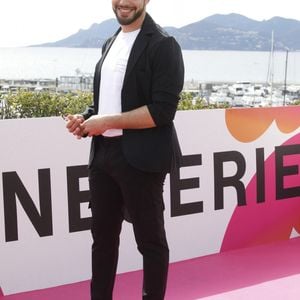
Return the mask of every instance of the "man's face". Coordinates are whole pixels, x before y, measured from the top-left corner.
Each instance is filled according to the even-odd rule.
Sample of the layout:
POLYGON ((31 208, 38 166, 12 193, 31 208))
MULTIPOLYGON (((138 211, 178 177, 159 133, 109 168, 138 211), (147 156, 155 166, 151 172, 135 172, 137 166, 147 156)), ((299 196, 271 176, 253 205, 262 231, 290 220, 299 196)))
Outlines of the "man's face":
POLYGON ((120 25, 129 25, 136 21, 145 11, 148 0, 112 0, 112 7, 118 21, 120 25))

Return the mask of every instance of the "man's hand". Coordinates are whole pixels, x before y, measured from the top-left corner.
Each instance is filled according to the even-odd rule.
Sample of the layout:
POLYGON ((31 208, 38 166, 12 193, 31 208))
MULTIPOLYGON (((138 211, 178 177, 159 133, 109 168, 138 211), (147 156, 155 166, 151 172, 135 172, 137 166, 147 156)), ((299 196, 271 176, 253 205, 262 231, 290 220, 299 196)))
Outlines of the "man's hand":
POLYGON ((89 118, 85 121, 82 115, 69 115, 65 118, 67 122, 66 126, 69 131, 79 138, 87 136, 95 136, 102 135, 106 130, 113 129, 138 129, 151 128, 156 126, 148 109, 146 105, 133 110, 117 114, 105 115, 94 115, 89 118))
POLYGON ((109 124, 113 119, 116 116, 108 116, 110 115, 104 116, 98 115, 94 115, 88 119, 83 122, 80 126, 83 134, 91 137, 92 136, 96 136, 101 135, 107 130, 111 128, 109 124))
POLYGON ((77 137, 79 139, 84 135, 83 131, 82 124, 84 121, 84 119, 82 115, 77 114, 75 115, 67 115, 65 118, 66 122, 67 120, 66 127, 70 133, 71 133, 77 137))

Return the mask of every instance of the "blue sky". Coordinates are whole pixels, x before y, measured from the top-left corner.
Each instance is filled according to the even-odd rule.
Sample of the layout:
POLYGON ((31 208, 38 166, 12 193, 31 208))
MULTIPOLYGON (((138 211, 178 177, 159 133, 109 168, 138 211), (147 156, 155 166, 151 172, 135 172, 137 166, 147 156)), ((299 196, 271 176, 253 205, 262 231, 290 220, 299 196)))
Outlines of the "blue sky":
MULTIPOLYGON (((106 19, 114 17, 111 8, 111 0, 86 0, 82 1, 60 0, 1 0, 0 9, 1 9, 0 28, 0 47, 7 47, 24 46, 28 45, 59 40, 77 32, 80 28, 86 29, 94 23, 99 23, 106 19)), ((180 27, 190 23, 198 21, 204 18, 217 13, 225 14, 232 13, 238 13, 253 19, 258 20, 268 19, 274 16, 278 16, 300 20, 299 12, 297 8, 297 0, 286 0, 282 1, 278 0, 211 0, 150 0, 147 9, 157 23, 163 26, 171 26, 180 27)))

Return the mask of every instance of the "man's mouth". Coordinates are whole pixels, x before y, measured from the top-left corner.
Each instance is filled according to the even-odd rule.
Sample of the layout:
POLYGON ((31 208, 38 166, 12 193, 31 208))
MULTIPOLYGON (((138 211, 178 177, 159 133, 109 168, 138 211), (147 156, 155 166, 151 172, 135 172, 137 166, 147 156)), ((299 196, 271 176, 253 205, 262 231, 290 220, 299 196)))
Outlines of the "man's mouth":
POLYGON ((131 7, 127 7, 119 6, 117 8, 120 13, 128 14, 129 13, 135 9, 131 7))

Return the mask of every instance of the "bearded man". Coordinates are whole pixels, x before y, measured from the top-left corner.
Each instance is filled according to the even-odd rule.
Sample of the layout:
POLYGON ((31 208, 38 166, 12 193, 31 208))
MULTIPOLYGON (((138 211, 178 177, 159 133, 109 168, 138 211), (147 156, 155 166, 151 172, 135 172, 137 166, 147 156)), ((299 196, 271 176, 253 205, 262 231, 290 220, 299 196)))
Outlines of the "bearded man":
POLYGON ((169 260, 169 251, 164 224, 163 186, 166 175, 175 164, 179 157, 180 150, 173 122, 184 80, 184 68, 181 50, 177 42, 157 25, 145 10, 149 0, 112 0, 112 7, 120 26, 119 30, 103 44, 102 56, 95 68, 93 104, 84 113, 67 117, 67 129, 79 138, 86 136, 92 137, 91 149, 89 163, 90 205, 92 213, 92 267, 91 300, 111 300, 112 298, 118 260, 120 231, 124 219, 131 221, 137 246, 143 258, 143 300, 163 300, 166 289, 169 260))

